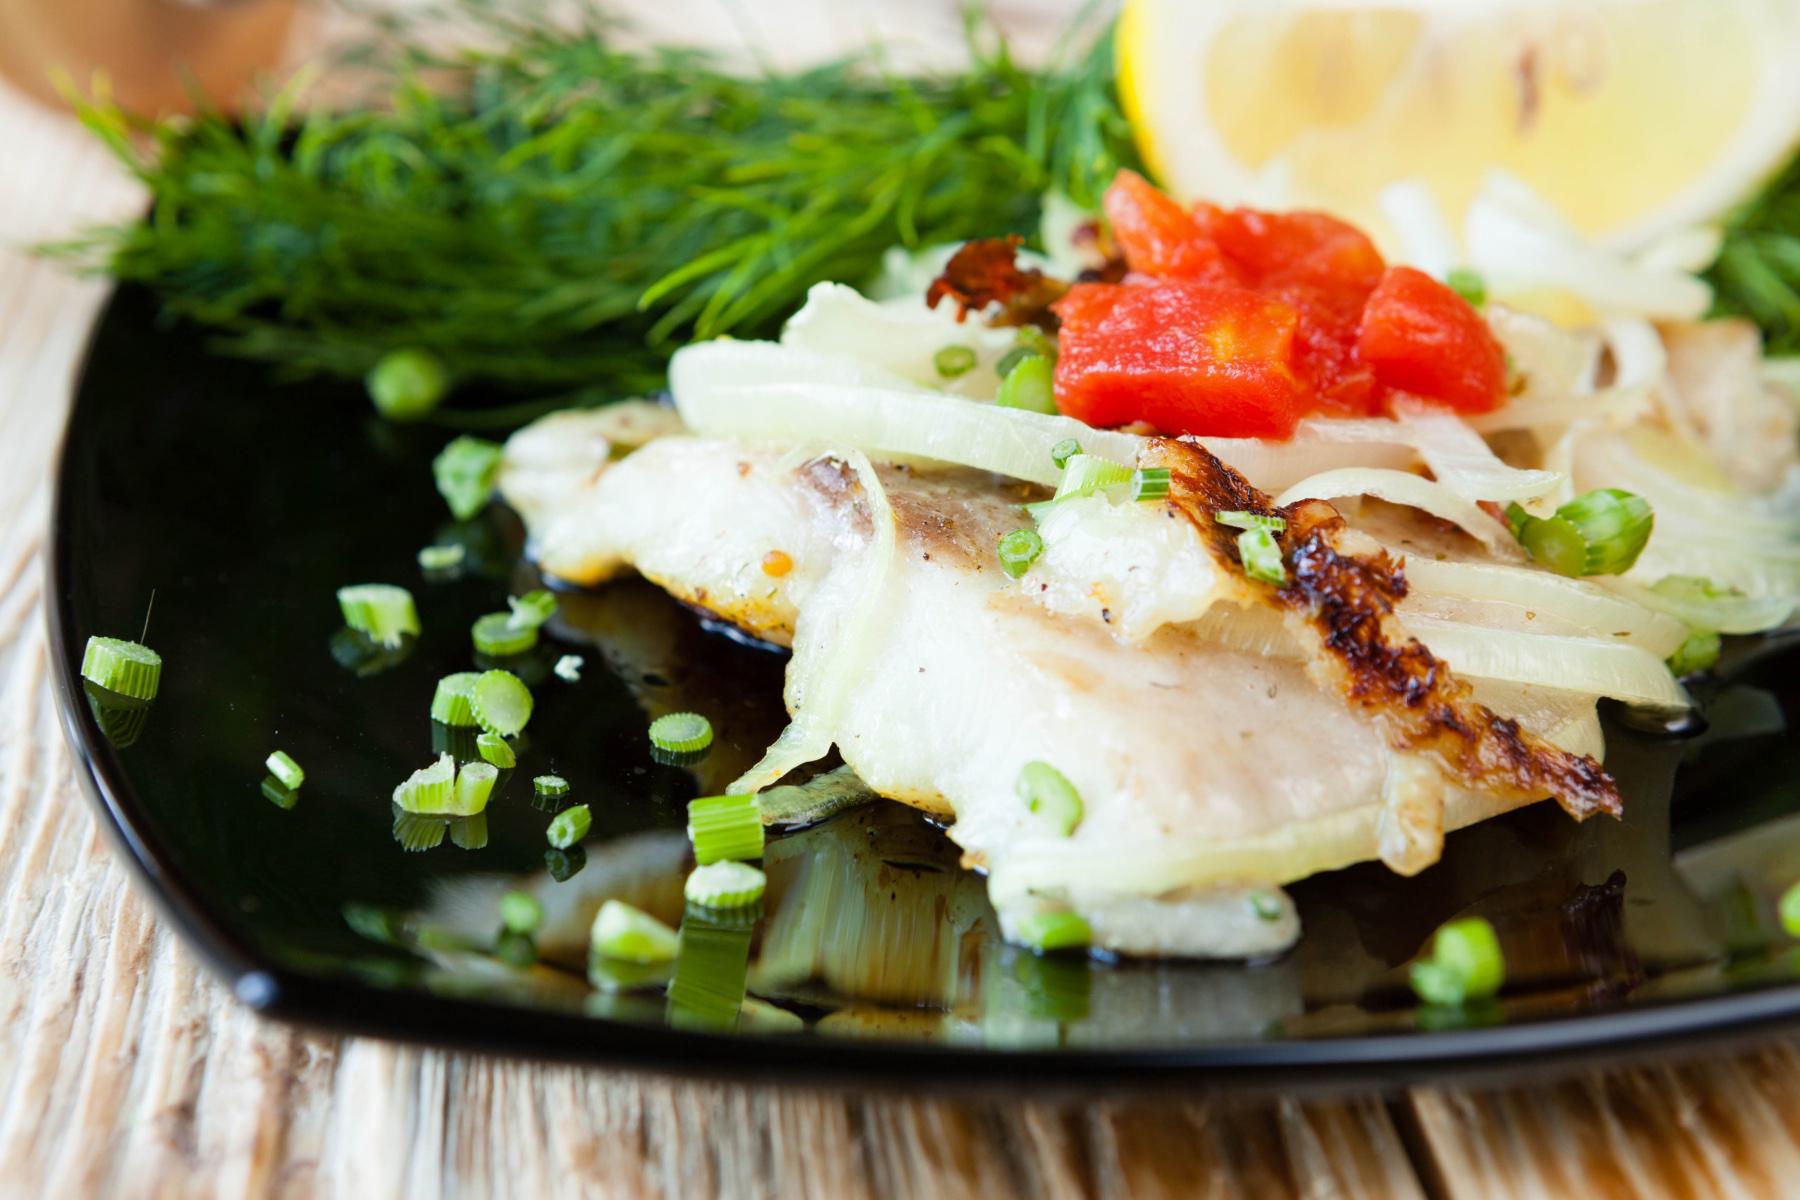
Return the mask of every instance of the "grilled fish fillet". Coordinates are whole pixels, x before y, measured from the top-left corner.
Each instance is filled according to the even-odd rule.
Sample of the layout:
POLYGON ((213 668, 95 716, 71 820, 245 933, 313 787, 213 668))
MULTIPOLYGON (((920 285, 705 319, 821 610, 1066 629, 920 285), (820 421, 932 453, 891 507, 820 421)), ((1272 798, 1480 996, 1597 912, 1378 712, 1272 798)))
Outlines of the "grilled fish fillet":
MULTIPOLYGON (((1572 808, 1609 808, 1597 764, 1547 743, 1583 728, 1580 707, 1556 693, 1520 687, 1444 691, 1424 725, 1362 701, 1323 657, 1272 657, 1207 635, 1233 604, 1265 605, 1186 511, 1205 463, 1171 442, 1164 451, 1180 485, 1169 503, 1114 505, 1092 496, 1089 525, 1065 532, 1022 581, 999 570, 993 546, 1044 490, 974 472, 876 466, 894 517, 895 550, 853 687, 830 727, 844 761, 876 791, 944 818, 968 865, 984 869, 1004 929, 1039 906, 1070 907, 1088 919, 1096 947, 1127 955, 1250 957, 1282 949, 1298 935, 1298 923, 1278 884, 1376 856, 1409 873, 1435 861, 1443 833, 1546 796, 1564 785, 1572 808), (1028 812, 1014 791, 1022 764, 1052 762, 1080 791, 1086 814, 1066 838, 1028 812), (1445 745, 1446 730, 1484 712, 1520 758, 1496 764, 1491 742, 1445 745)), ((840 633, 832 579, 857 566, 873 540, 871 508, 855 473, 841 460, 722 440, 669 435, 616 459, 595 413, 550 416, 512 438, 500 487, 526 520, 540 566, 569 581, 593 585, 633 569, 679 598, 776 644, 816 651, 840 633)), ((1297 600, 1279 619, 1307 624, 1319 613, 1297 600)), ((1321 547, 1334 544, 1327 505, 1316 504, 1321 547)), ((1454 684, 1439 663, 1431 678, 1454 684)))

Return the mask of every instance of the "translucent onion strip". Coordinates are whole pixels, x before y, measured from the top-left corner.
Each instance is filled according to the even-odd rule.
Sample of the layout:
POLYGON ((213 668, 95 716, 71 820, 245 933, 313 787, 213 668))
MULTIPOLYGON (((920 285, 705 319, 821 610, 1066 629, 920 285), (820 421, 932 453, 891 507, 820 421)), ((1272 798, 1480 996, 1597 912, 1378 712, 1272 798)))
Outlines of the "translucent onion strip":
MULTIPOLYGON (((858 476, 872 524, 871 538, 855 566, 831 571, 797 621, 793 655, 788 666, 785 693, 792 719, 762 758, 725 790, 732 794, 755 793, 777 782, 794 768, 822 757, 832 748, 834 729, 867 660, 892 571, 895 545, 895 518, 883 486, 867 456, 858 449, 837 452, 858 476)), ((1048 445, 1042 459, 1049 466, 1048 445)), ((967 401, 947 401, 968 407, 967 401)))
POLYGON ((1523 554, 1505 526, 1475 504, 1440 483, 1401 471, 1351 467, 1326 471, 1295 484, 1277 497, 1276 504, 1281 507, 1303 499, 1328 499, 1364 495, 1419 509, 1462 528, 1497 557, 1514 562, 1523 561, 1523 554))
POLYGON ((1521 633, 1409 615, 1403 619, 1405 627, 1459 675, 1565 689, 1660 709, 1688 708, 1689 699, 1661 659, 1641 647, 1614 640, 1521 633))
POLYGON ((1558 575, 1539 569, 1488 563, 1436 561, 1414 555, 1405 558, 1404 573, 1415 594, 1512 604, 1533 612, 1555 616, 1602 637, 1617 637, 1663 658, 1673 652, 1687 634, 1680 622, 1656 607, 1594 583, 1558 575))
POLYGON ((1647 608, 1666 614, 1668 618, 1695 628, 1730 634, 1747 634, 1761 632, 1781 626, 1793 613, 1796 601, 1790 596, 1722 595, 1700 599, 1665 595, 1631 580, 1613 577, 1605 579, 1604 586, 1647 608))
POLYGON ((1338 420, 1314 418, 1302 423, 1297 436, 1329 443, 1348 444, 1370 442, 1406 445, 1416 451, 1440 483, 1467 500, 1524 500, 1547 493, 1560 481, 1556 472, 1513 468, 1498 458, 1479 434, 1458 415, 1411 400, 1396 401, 1396 419, 1375 418, 1338 420))

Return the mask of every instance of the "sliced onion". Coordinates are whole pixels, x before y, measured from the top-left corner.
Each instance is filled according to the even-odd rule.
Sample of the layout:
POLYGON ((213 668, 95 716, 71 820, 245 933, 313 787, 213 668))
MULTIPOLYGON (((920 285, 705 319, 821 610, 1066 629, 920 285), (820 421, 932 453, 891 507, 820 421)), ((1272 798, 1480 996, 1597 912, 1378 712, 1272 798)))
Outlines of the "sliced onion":
POLYGON ((866 665, 891 575, 896 537, 893 511, 884 488, 867 456, 858 450, 832 451, 852 467, 864 492, 872 524, 872 537, 852 569, 835 568, 819 585, 797 620, 784 692, 792 720, 758 762, 727 788, 732 795, 757 792, 774 784, 795 767, 818 760, 830 751, 844 708, 866 665))
POLYGON ((1512 604, 1531 612, 1552 616, 1601 637, 1614 637, 1643 648, 1660 658, 1674 652, 1686 635, 1686 628, 1664 610, 1591 582, 1563 577, 1544 570, 1489 563, 1436 561, 1414 555, 1406 558, 1403 572, 1416 594, 1512 604))
POLYGON ((1523 553, 1506 528, 1488 513, 1442 484, 1400 471, 1362 468, 1344 468, 1320 473, 1287 489, 1275 501, 1281 507, 1302 499, 1328 499, 1364 495, 1419 509, 1462 528, 1496 556, 1509 561, 1522 561, 1523 553))
MULTIPOLYGON (((844 284, 820 283, 810 288, 804 306, 789 319, 781 336, 781 345, 829 358, 850 360, 905 380, 912 385, 983 399, 993 399, 1000 381, 994 367, 1016 341, 1013 330, 992 328, 976 320, 956 321, 952 305, 930 310, 915 296, 878 304, 844 284), (936 369, 935 354, 950 345, 965 346, 975 354, 975 366, 953 379, 944 379, 936 369)), ((785 378, 807 380, 807 375, 795 374, 785 378)))
POLYGON ((1645 649, 1616 640, 1514 632, 1408 614, 1403 620, 1405 627, 1459 675, 1551 687, 1614 698, 1632 704, 1665 709, 1687 708, 1691 703, 1662 660, 1645 649))
POLYGON ((1790 595, 1722 595, 1710 598, 1692 598, 1668 596, 1634 581, 1616 577, 1604 579, 1605 586, 1634 602, 1693 628, 1728 634, 1745 634, 1763 632, 1781 626, 1795 610, 1795 598, 1790 595))
POLYGON ((1398 426, 1407 443, 1417 450, 1438 481, 1467 500, 1509 501, 1529 499, 1547 493, 1561 481, 1556 472, 1514 468, 1498 458, 1477 431, 1456 414, 1404 397, 1394 403, 1396 418, 1390 423, 1398 426))

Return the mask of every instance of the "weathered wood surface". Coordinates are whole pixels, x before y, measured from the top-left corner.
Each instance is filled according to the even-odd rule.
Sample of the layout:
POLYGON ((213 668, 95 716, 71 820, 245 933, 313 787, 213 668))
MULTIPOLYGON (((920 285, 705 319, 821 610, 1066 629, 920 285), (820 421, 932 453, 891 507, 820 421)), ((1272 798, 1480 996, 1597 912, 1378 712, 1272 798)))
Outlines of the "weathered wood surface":
POLYGON ((0 1197, 297 1196, 867 1196, 1767 1196, 1800 1190, 1800 1062, 1786 1043, 1684 1066, 1632 1068, 1505 1092, 1431 1088, 1384 1097, 1208 1099, 1080 1103, 914 1099, 681 1082, 310 1034, 259 1020, 234 1003, 165 927, 100 835, 77 786, 47 688, 41 568, 50 470, 75 366, 102 289, 21 253, 19 245, 134 209, 138 194, 72 126, 0 90, 0 700, 0 1197))

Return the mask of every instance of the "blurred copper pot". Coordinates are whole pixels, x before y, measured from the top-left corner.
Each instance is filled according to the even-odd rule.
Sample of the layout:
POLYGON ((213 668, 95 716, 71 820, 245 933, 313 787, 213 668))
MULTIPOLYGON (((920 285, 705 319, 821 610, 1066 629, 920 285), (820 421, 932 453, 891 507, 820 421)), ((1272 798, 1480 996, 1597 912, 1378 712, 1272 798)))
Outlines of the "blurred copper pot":
POLYGON ((154 114, 192 109, 189 88, 194 85, 222 107, 232 107, 242 100, 256 76, 279 63, 296 10, 296 0, 242 0, 210 3, 178 0, 0 0, 0 76, 27 94, 54 105, 64 103, 55 81, 62 74, 80 91, 90 90, 97 75, 106 75, 115 97, 130 108, 154 114))

